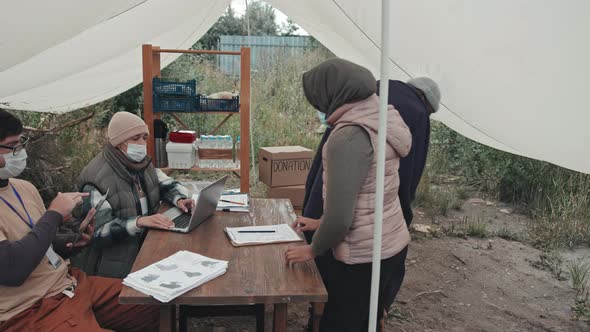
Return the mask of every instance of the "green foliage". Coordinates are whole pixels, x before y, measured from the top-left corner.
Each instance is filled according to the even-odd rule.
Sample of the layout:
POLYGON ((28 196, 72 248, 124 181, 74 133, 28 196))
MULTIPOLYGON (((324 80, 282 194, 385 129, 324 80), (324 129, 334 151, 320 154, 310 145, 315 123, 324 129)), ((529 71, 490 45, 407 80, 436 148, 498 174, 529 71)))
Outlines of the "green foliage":
MULTIPOLYGON (((313 128, 318 125, 315 110, 306 102, 301 85, 301 73, 320 63, 327 58, 325 51, 320 50, 312 50, 299 57, 276 58, 273 62, 265 63, 263 68, 252 75, 251 87, 252 134, 255 152, 262 146, 293 145, 301 145, 313 149, 317 146, 320 136, 314 133, 313 128)), ((162 72, 162 76, 167 79, 179 80, 196 79, 198 93, 209 94, 221 91, 229 91, 239 87, 239 83, 231 78, 222 74, 216 67, 213 62, 198 57, 186 56, 180 58, 162 72)), ((179 115, 184 123, 201 134, 210 133, 225 115, 197 114, 179 115)), ((234 116, 219 130, 222 133, 234 136, 240 135, 239 116, 234 116)), ((165 117, 171 128, 179 127, 169 118, 165 117)))
POLYGON ((295 23, 294 21, 289 18, 286 23, 282 24, 280 28, 280 35, 283 36, 293 36, 299 29, 299 28, 295 23))
POLYGON ((590 264, 581 260, 577 260, 569 263, 567 267, 571 278, 572 287, 576 293, 576 298, 575 303, 572 307, 573 315, 573 320, 579 320, 590 321, 590 264))
POLYGON ((578 292, 583 292, 588 285, 588 281, 590 280, 590 264, 580 260, 577 261, 571 262, 567 265, 568 271, 570 275, 572 284, 572 288, 578 292))
POLYGON ((557 279, 562 280, 566 279, 562 277, 563 269, 563 258, 559 252, 555 251, 548 251, 543 253, 539 256, 539 260, 530 262, 531 265, 536 268, 550 271, 557 279))
POLYGON ((530 229, 531 239, 536 246, 543 248, 555 248, 586 243, 590 243, 590 176, 569 170, 544 162, 509 154, 480 144, 470 140, 453 131, 440 123, 434 121, 432 125, 431 146, 428 163, 428 172, 434 182, 439 182, 443 176, 450 174, 458 176, 464 184, 502 201, 522 206, 535 220, 530 229))
POLYGON ((217 49, 218 45, 219 37, 223 35, 248 35, 247 16, 250 24, 250 35, 255 36, 262 36, 266 35, 271 36, 292 36, 299 28, 293 21, 289 19, 286 24, 279 26, 275 21, 276 16, 273 7, 260 1, 251 1, 248 6, 247 15, 237 16, 231 5, 225 13, 207 32, 199 41, 195 47, 205 49, 217 49))
MULTIPOLYGON (((103 143, 101 131, 95 128, 95 122, 91 119, 76 126, 68 127, 54 133, 27 132, 32 138, 27 147, 28 156, 27 167, 21 177, 35 184, 45 202, 50 202, 58 192, 64 192, 76 190, 74 186, 76 178, 82 169, 98 152, 103 143)), ((89 113, 98 114, 105 111, 103 107, 108 104, 100 104, 84 109, 60 115, 44 113, 24 112, 14 111, 27 127, 50 129, 58 127, 70 121, 81 118, 89 113)))
POLYGON ((480 216, 475 217, 463 217, 463 227, 466 235, 473 237, 481 238, 485 238, 487 235, 487 225, 480 216))
POLYGON ((512 241, 521 241, 522 237, 517 233, 513 232, 509 229, 505 227, 504 227, 495 232, 496 236, 505 240, 512 241))

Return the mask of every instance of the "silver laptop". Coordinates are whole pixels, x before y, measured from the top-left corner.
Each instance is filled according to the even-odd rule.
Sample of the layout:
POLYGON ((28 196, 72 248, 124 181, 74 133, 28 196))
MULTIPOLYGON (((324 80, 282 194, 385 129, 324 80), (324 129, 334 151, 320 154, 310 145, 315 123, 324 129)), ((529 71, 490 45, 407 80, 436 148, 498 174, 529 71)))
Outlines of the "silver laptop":
POLYGON ((224 188, 228 176, 224 176, 224 177, 212 183, 200 191, 196 205, 190 213, 184 213, 181 209, 174 207, 166 211, 163 215, 167 217, 174 222, 175 227, 169 230, 175 232, 188 233, 208 219, 216 210, 219 200, 224 188))

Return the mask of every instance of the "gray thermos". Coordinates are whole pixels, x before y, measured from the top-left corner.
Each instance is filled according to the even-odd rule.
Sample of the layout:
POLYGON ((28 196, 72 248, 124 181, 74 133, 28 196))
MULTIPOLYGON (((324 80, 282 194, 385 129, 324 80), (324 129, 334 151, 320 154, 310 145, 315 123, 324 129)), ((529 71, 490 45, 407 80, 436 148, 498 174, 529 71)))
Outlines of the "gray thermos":
POLYGON ((156 165, 157 168, 163 168, 168 166, 167 154, 166 150, 167 136, 168 130, 166 125, 163 121, 159 119, 155 119, 154 122, 155 151, 156 165))

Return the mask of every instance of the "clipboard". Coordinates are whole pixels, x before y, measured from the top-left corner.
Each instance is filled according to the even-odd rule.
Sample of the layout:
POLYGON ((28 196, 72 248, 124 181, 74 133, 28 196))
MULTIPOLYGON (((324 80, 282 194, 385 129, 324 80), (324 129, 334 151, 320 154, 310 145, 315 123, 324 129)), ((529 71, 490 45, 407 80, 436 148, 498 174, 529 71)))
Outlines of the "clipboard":
POLYGON ((288 243, 304 241, 301 235, 297 233, 287 224, 281 224, 277 225, 254 226, 236 227, 227 227, 223 230, 233 247, 252 246, 274 244, 288 243), (274 230, 278 232, 274 233, 270 233, 268 236, 267 233, 262 233, 258 237, 258 241, 251 239, 256 236, 248 236, 246 235, 238 236, 237 230, 255 230, 257 229, 263 230, 274 230))

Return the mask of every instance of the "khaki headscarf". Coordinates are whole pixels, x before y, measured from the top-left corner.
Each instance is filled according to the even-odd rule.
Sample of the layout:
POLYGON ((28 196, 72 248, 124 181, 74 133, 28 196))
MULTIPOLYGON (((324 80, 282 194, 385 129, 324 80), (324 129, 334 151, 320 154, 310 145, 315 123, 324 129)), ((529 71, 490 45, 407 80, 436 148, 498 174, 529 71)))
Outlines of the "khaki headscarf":
POLYGON ((345 104, 363 100, 376 93, 376 81, 372 74, 368 69, 343 59, 337 58, 327 60, 308 71, 303 74, 303 89, 306 97, 310 104, 321 112, 326 114, 326 118, 329 118, 332 113, 341 106, 345 104))

